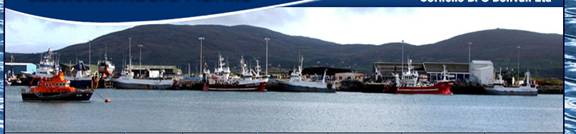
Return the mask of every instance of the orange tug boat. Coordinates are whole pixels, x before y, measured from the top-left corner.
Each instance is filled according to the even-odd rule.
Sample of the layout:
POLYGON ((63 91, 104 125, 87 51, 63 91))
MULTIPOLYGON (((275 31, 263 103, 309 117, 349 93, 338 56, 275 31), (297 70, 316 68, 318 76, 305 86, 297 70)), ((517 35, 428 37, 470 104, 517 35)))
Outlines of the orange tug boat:
POLYGON ((38 80, 37 86, 33 86, 29 89, 23 89, 21 94, 24 101, 31 100, 38 100, 42 101, 55 100, 73 100, 80 101, 89 100, 92 95, 94 90, 90 89, 77 89, 70 86, 70 81, 64 78, 64 73, 60 71, 58 74, 50 78, 43 77, 41 78, 37 78, 38 80))

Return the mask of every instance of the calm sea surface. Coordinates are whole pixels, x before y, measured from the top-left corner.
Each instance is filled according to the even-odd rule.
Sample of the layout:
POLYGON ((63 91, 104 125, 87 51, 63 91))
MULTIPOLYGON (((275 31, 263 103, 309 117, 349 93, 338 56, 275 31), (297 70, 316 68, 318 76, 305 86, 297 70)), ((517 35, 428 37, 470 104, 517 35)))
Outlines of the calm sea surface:
POLYGON ((318 131, 339 132, 362 131, 447 131, 518 132, 534 131, 549 132, 559 132, 563 131, 562 100, 562 95, 540 95, 535 97, 513 96, 465 95, 442 96, 438 95, 409 95, 354 93, 347 92, 331 93, 293 93, 271 92, 217 92, 183 91, 133 90, 99 89, 89 102, 23 102, 20 97, 18 87, 7 87, 6 92, 6 132, 53 131, 67 132, 72 131, 112 131, 165 132, 186 131, 219 132, 289 132, 318 131), (103 98, 111 99, 112 103, 104 103, 103 98))

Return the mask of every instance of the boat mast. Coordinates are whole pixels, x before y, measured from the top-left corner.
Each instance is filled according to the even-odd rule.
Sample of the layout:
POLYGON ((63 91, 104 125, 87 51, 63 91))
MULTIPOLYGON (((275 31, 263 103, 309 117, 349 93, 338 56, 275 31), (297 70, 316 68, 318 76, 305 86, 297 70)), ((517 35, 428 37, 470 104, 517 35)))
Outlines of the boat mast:
POLYGON ((299 63, 300 61, 298 69, 299 72, 297 72, 301 75, 302 75, 301 72, 302 74, 303 66, 303 58, 304 60, 303 56, 300 56, 300 60, 299 63))
POLYGON ((525 74, 526 80, 526 85, 527 87, 531 87, 530 78, 530 72, 526 72, 525 74))
POLYGON ((219 68, 223 70, 224 66, 224 59, 219 53, 219 64, 218 62, 219 68))
POLYGON ((448 73, 446 67, 446 65, 443 65, 443 72, 442 73, 443 77, 443 81, 447 81, 448 80, 447 77, 448 73))
POLYGON ((259 64, 259 60, 256 60, 256 68, 255 66, 256 70, 255 69, 256 73, 256 77, 257 75, 259 78, 261 70, 261 66, 259 64))
POLYGON ((246 71, 247 73, 246 66, 248 65, 245 64, 243 56, 242 55, 240 61, 241 71, 241 75, 243 75, 247 74, 246 71))
POLYGON ((500 84, 504 84, 502 76, 502 70, 500 66, 499 70, 498 77, 497 75, 498 79, 497 82, 500 84))
POLYGON ((132 60, 131 49, 131 43, 132 39, 133 38, 129 37, 129 58, 128 56, 129 60, 129 67, 133 66, 132 65, 132 61, 130 60, 132 60))

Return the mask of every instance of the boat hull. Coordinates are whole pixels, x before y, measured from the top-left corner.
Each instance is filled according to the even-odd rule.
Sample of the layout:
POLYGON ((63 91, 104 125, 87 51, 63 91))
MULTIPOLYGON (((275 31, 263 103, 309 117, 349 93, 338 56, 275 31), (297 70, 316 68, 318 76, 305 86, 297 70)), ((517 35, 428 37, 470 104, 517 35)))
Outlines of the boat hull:
POLYGON ((80 90, 78 91, 66 93, 42 93, 22 92, 21 95, 23 100, 26 101, 89 101, 94 91, 90 90, 80 90))
POLYGON ((204 82, 201 80, 176 80, 173 87, 175 89, 192 90, 204 90, 204 87, 208 88, 207 87, 207 85, 205 86, 205 82, 204 82))
POLYGON ((318 85, 314 85, 314 83, 310 82, 302 82, 294 83, 287 81, 278 81, 277 84, 277 88, 276 88, 272 91, 291 92, 317 92, 332 93, 336 92, 336 90, 330 86, 326 85, 321 85, 323 86, 318 85))
POLYGON ((364 83, 362 87, 362 92, 371 93, 395 93, 396 89, 395 85, 387 83, 364 83))
POLYGON ((402 94, 434 94, 447 95, 451 95, 453 94, 451 90, 452 83, 446 82, 441 82, 443 83, 438 83, 432 86, 414 87, 398 87, 395 92, 395 93, 402 94))
POLYGON ((513 95, 530 96, 536 96, 538 95, 538 91, 539 90, 526 87, 511 88, 501 87, 499 88, 486 88, 486 92, 489 94, 494 95, 513 95))
POLYGON ((167 85, 153 84, 147 84, 129 83, 125 83, 117 82, 114 84, 116 88, 121 89, 168 89, 172 87, 172 85, 171 84, 167 85))
POLYGON ((137 79, 132 79, 128 80, 115 80, 114 83, 115 87, 119 89, 168 89, 172 87, 173 85, 173 81, 171 80, 155 80, 137 79))
POLYGON ((78 88, 87 89, 91 88, 92 84, 92 80, 88 79, 90 80, 78 79, 80 80, 70 80, 70 86, 78 88))
POLYGON ((209 84, 207 90, 212 91, 260 91, 264 92, 267 91, 266 88, 266 82, 259 82, 261 83, 256 83, 238 84, 209 84))

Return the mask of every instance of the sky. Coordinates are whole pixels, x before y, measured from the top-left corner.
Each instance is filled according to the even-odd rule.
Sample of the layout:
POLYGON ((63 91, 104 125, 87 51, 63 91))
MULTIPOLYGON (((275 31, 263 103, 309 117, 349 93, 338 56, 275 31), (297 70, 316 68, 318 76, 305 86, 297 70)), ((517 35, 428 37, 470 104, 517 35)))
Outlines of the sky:
MULTIPOLYGON (((525 30, 534 32, 563 34, 563 8, 484 8, 479 7, 469 8, 396 8, 385 7, 377 8, 304 8, 292 7, 290 8, 273 8, 238 14, 196 20, 177 22, 171 22, 170 24, 192 25, 200 24, 237 25, 251 25, 266 28, 286 34, 311 37, 342 44, 381 44, 404 41, 414 45, 423 45, 438 42, 465 33, 483 30, 500 28, 525 30)), ((97 24, 88 24, 70 23, 41 18, 6 9, 6 52, 32 53, 45 51, 49 48, 58 49, 78 43, 83 43, 102 35, 136 26, 127 23, 101 25, 97 24)))

